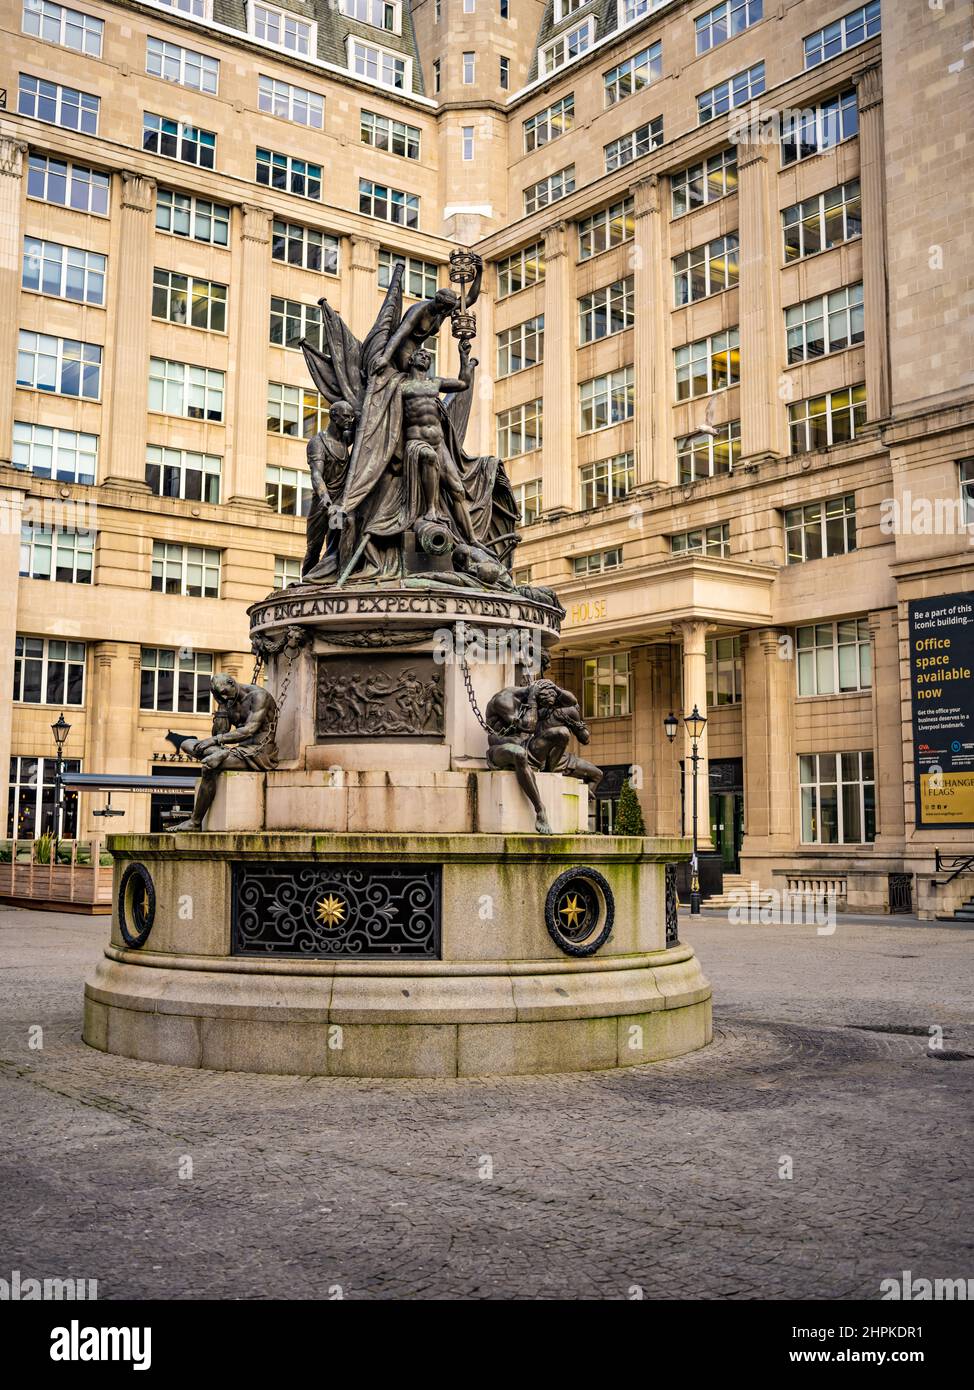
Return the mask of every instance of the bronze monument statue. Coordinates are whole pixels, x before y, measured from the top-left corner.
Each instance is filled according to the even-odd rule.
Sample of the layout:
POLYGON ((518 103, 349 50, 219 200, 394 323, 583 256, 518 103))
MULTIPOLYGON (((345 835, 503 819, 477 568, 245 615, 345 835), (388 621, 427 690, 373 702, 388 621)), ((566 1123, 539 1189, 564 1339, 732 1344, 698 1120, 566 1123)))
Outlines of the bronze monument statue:
POLYGON ((214 798, 219 774, 234 770, 267 771, 277 765, 276 731, 277 723, 277 705, 269 691, 260 686, 242 683, 226 673, 217 673, 210 679, 210 688, 219 706, 213 717, 211 737, 201 740, 170 733, 166 736, 185 756, 202 761, 202 769, 192 812, 188 819, 172 827, 176 831, 200 831, 214 798))
POLYGON ((534 772, 555 772, 581 780, 594 789, 603 778, 602 770, 580 756, 567 752, 572 735, 583 745, 591 740, 575 696, 546 678, 544 673, 550 660, 545 652, 542 657, 542 677, 519 687, 507 687, 491 698, 485 713, 488 736, 487 762, 489 768, 515 771, 519 785, 535 810, 535 830, 541 834, 552 834, 534 772))
POLYGON ((340 540, 341 530, 338 504, 344 490, 355 423, 355 409, 350 403, 340 399, 331 403, 328 428, 317 433, 308 443, 307 456, 312 481, 313 497, 307 523, 307 548, 301 570, 302 579, 325 578, 335 574, 340 560, 340 540), (326 555, 320 557, 323 545, 326 555))

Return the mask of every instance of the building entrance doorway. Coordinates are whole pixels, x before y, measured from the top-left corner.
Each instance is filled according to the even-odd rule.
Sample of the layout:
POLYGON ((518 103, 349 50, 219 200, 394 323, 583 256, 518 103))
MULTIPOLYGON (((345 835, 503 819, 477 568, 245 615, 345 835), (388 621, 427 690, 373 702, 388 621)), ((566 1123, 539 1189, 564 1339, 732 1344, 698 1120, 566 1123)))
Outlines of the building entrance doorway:
POLYGON ((741 759, 711 760, 709 770, 711 831, 716 852, 720 857, 724 873, 739 873, 744 828, 743 764, 741 759))

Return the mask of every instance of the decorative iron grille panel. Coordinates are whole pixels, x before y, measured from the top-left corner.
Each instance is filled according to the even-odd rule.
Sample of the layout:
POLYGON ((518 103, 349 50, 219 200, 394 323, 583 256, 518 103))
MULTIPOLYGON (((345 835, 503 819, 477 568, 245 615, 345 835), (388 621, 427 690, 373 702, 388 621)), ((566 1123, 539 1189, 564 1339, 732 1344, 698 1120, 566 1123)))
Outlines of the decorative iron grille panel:
POLYGON ((232 865, 232 954, 252 956, 440 958, 441 872, 440 866, 372 864, 283 863, 244 863, 232 865))
POLYGON ((677 874, 677 865, 668 863, 665 867, 665 945, 669 947, 678 944, 679 937, 677 874))
POLYGON ((889 910, 891 914, 911 914, 913 910, 913 875, 908 873, 889 873, 888 881, 889 910))

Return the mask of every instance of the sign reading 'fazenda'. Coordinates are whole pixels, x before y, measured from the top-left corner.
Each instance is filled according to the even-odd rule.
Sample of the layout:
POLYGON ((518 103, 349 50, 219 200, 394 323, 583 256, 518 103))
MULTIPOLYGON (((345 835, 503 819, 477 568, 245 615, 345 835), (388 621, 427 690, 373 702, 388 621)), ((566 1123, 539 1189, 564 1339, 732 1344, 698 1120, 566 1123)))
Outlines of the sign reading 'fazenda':
POLYGON ((909 615, 911 689, 917 826, 974 828, 974 614, 974 600, 964 595, 950 595, 910 602, 909 615))

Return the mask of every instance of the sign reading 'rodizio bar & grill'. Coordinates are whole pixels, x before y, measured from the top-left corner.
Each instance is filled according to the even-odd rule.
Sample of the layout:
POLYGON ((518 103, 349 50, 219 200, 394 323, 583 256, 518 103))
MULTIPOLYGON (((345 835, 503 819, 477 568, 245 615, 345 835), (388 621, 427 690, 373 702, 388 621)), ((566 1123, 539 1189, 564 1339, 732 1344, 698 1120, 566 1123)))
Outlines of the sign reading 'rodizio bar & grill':
POLYGON ((974 600, 964 595, 949 595, 910 602, 909 611, 910 668, 917 826, 923 828, 947 827, 974 828, 974 600))

